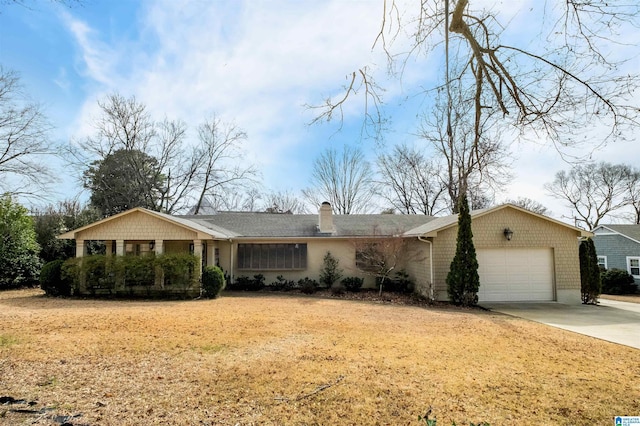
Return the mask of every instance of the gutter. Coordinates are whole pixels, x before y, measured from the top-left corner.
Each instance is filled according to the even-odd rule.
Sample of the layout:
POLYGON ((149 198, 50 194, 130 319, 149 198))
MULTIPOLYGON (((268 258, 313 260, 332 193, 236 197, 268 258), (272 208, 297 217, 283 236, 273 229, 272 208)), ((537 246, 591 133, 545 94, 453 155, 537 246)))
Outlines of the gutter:
POLYGON ((424 240, 422 236, 417 236, 418 240, 429 244, 429 250, 430 276, 429 297, 431 301, 435 300, 434 291, 434 284, 433 261, 433 246, 432 241, 425 239, 424 240))

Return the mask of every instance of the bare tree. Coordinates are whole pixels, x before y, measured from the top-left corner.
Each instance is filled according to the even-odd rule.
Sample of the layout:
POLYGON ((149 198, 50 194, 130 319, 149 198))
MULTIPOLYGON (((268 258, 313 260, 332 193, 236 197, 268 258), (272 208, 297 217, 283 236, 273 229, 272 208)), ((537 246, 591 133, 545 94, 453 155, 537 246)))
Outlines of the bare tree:
POLYGON ((380 196, 390 203, 393 208, 405 214, 423 214, 433 216, 440 214, 448 207, 444 202, 443 195, 446 189, 440 178, 440 166, 432 160, 428 159, 417 149, 404 144, 395 146, 390 154, 380 154, 377 161, 378 171, 382 179, 377 183, 380 196))
POLYGON ((627 165, 615 165, 602 162, 595 165, 587 164, 574 166, 571 170, 557 172, 553 182, 544 186, 551 195, 568 203, 576 214, 575 219, 576 225, 582 224, 589 230, 594 229, 606 215, 610 215, 629 204, 627 183, 632 172, 627 165))
POLYGON ((305 203, 292 193, 288 191, 270 192, 266 197, 265 204, 265 211, 271 213, 305 214, 306 212, 305 203))
POLYGON ((626 181, 626 193, 625 195, 627 203, 632 209, 632 214, 627 217, 636 224, 640 224, 640 169, 636 168, 631 168, 630 173, 626 181))
POLYGON ((462 86, 456 84, 455 89, 438 97, 431 114, 424 118, 419 135, 434 148, 443 163, 441 168, 440 179, 448 196, 448 206, 451 213, 457 213, 460 197, 464 194, 468 194, 472 209, 484 208, 493 201, 493 194, 508 181, 510 174, 508 169, 509 161, 508 152, 498 135, 499 124, 496 120, 496 115, 491 113, 485 115, 480 122, 476 122, 472 113, 474 107, 473 94, 464 91, 462 86), (454 102, 449 105, 448 96, 455 96, 454 102))
MULTIPOLYGON (((640 5, 632 2, 621 3, 602 0, 554 2, 542 2, 521 12, 532 16, 528 19, 539 24, 538 36, 527 38, 525 47, 516 39, 503 39, 513 9, 474 0, 443 0, 402 4, 393 0, 384 2, 381 27, 373 45, 385 51, 389 61, 388 68, 392 76, 400 78, 408 63, 423 57, 428 64, 444 59, 444 71, 440 86, 431 82, 419 86, 428 97, 434 88, 441 87, 448 91, 450 83, 457 80, 474 93, 472 119, 476 128, 481 125, 484 114, 491 109, 499 111, 509 124, 535 132, 536 136, 548 138, 557 148, 578 143, 582 130, 600 126, 609 130, 601 142, 625 136, 625 131, 633 129, 637 122, 638 109, 633 96, 640 80, 636 72, 630 73, 626 65, 627 58, 635 57, 634 44, 626 44, 620 36, 624 31, 640 27, 640 5), (614 47, 618 52, 628 50, 628 54, 610 55, 614 47)), ((316 121, 341 117, 344 104, 355 94, 366 97, 365 119, 374 126, 380 127, 381 102, 369 65, 349 75, 344 93, 324 101, 316 121)))
POLYGON ((253 180, 258 173, 253 166, 240 166, 242 158, 241 144, 247 137, 246 133, 233 124, 225 124, 215 115, 198 126, 198 133, 200 144, 196 149, 195 158, 195 165, 196 185, 200 188, 193 214, 198 214, 206 194, 218 198, 230 193, 233 188, 253 180))
POLYGON ((319 206, 322 202, 327 201, 331 204, 333 211, 338 214, 347 214, 366 213, 370 208, 370 202, 373 196, 372 179, 373 175, 370 164, 366 160, 361 150, 357 148, 353 148, 345 145, 340 155, 335 149, 328 149, 315 160, 311 178, 311 187, 303 190, 303 195, 312 205, 319 206))
POLYGON ((0 193, 32 197, 43 192, 47 185, 53 182, 54 178, 51 172, 46 166, 46 160, 42 157, 55 154, 55 149, 49 138, 50 124, 44 115, 40 106, 36 103, 32 102, 24 92, 17 73, 0 66, 0 193))
POLYGON ((408 254, 407 245, 407 240, 401 236, 402 232, 398 231, 397 235, 393 235, 365 238, 354 239, 353 243, 356 253, 356 267, 365 273, 378 279, 379 283, 379 292, 381 295, 386 281, 390 279, 393 273, 398 272, 401 267, 407 259, 408 254))
POLYGON ((552 213, 544 205, 530 198, 526 197, 519 197, 516 199, 509 199, 505 200, 505 203, 509 203, 520 207, 530 211, 536 213, 543 215, 549 215, 552 213))
POLYGON ((154 121, 144 104, 132 97, 126 98, 118 94, 113 94, 98 102, 102 113, 95 123, 95 134, 78 144, 77 148, 71 148, 76 165, 100 164, 117 152, 121 154, 119 167, 128 170, 129 180, 133 181, 141 194, 136 198, 144 200, 145 207, 170 213, 183 211, 191 207, 192 214, 198 214, 206 196, 213 198, 212 204, 218 204, 217 198, 224 198, 238 186, 252 180, 257 172, 253 166, 241 166, 241 144, 246 138, 246 134, 234 125, 227 125, 215 116, 203 122, 198 128, 198 143, 187 143, 187 125, 183 121, 165 119, 158 122, 154 121))

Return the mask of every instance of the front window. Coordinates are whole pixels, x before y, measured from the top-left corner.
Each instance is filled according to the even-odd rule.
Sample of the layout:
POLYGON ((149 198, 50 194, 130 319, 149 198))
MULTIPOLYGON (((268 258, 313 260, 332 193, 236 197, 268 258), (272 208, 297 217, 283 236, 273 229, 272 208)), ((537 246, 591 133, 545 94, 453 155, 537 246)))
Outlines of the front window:
POLYGON ((628 272, 635 278, 640 278, 640 257, 627 257, 627 264, 628 272))
POLYGON ((273 270, 300 269, 305 269, 307 265, 307 244, 298 243, 294 244, 238 244, 238 269, 273 270))
POLYGON ((598 266, 603 269, 607 269, 607 256, 597 256, 598 266))

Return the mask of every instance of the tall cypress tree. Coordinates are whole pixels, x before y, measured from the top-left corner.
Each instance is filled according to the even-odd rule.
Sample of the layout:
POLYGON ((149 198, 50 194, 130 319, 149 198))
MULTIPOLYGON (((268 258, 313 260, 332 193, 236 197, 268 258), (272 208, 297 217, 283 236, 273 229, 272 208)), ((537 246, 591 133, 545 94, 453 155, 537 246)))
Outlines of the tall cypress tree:
POLYGON ((460 200, 459 205, 458 230, 456 252, 446 279, 448 295, 452 302, 459 305, 470 306, 477 304, 478 300, 477 293, 480 285, 476 252, 473 242, 473 238, 471 226, 471 219, 467 197, 463 195, 460 200))
POLYGON ((597 260, 597 255, 594 243, 590 237, 585 240, 581 241, 579 249, 580 270, 581 278, 581 290, 582 302, 585 304, 596 304, 601 291, 601 284, 600 271, 597 260))

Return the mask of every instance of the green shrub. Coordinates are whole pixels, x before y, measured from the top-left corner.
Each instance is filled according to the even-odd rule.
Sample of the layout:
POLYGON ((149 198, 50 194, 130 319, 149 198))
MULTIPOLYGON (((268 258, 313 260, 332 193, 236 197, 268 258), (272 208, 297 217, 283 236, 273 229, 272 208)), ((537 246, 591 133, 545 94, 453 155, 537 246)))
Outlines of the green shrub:
POLYGON ((342 278, 343 274, 343 270, 339 268, 339 261, 328 251, 325 255, 323 261, 323 265, 322 269, 320 273, 320 283, 327 288, 331 288, 333 284, 342 278))
POLYGON ((286 280, 282 275, 276 276, 276 281, 272 282, 269 286, 270 289, 274 291, 288 291, 292 290, 297 287, 296 281, 291 280, 286 280))
POLYGON ((314 294, 318 287, 318 282, 314 280, 307 277, 303 278, 305 279, 300 279, 298 282, 299 285, 302 293, 307 294, 314 294))
MULTIPOLYGON (((403 270, 396 272, 394 278, 388 278, 385 280, 384 287, 385 290, 390 292, 406 294, 412 292, 415 286, 414 282, 410 279, 408 274, 403 270)), ((381 278, 377 277, 376 282, 379 287, 380 284, 379 279, 381 278)))
POLYGON ((606 294, 632 294, 637 291, 637 287, 632 276, 627 271, 613 268, 602 272, 601 276, 602 286, 602 292, 606 294))
POLYGON ((47 295, 52 296, 67 296, 71 295, 71 282, 65 277, 63 280, 62 272, 63 260, 55 260, 45 264, 42 269, 40 275, 40 286, 42 290, 44 290, 47 295))
POLYGON ((232 285, 227 287, 231 290, 242 291, 258 291, 262 290, 265 286, 264 282, 265 278, 262 274, 257 274, 252 278, 245 276, 241 276, 237 277, 232 285))
POLYGON ((208 266, 204 268, 202 276, 202 287, 204 296, 210 298, 217 298, 222 290, 224 289, 225 283, 225 279, 223 271, 219 267, 215 266, 208 266))
POLYGON ((156 258, 157 265, 161 268, 164 275, 164 281, 165 287, 172 287, 184 290, 197 286, 197 277, 196 270, 198 263, 197 257, 191 254, 163 254, 156 258))
POLYGON ((356 292, 360 291, 364 281, 364 279, 359 277, 349 277, 345 278, 341 281, 346 290, 352 292, 356 292))

